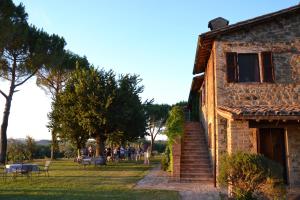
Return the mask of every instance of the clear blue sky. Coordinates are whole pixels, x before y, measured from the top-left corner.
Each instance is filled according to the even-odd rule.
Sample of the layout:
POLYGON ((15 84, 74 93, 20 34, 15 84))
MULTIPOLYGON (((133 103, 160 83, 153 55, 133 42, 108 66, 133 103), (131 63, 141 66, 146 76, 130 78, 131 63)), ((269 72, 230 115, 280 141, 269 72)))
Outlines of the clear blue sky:
MULTIPOLYGON (((118 73, 135 73, 141 76, 145 90, 142 96, 144 100, 148 98, 154 98, 157 103, 167 103, 172 104, 182 100, 187 100, 190 88, 197 38, 200 33, 208 31, 207 24, 209 20, 220 16, 229 20, 230 24, 299 4, 299 0, 253 0, 249 1, 233 0, 209 0, 193 0, 182 1, 160 0, 80 0, 13 0, 16 4, 23 2, 29 17, 29 22, 49 33, 55 33, 64 37, 67 43, 67 49, 81 55, 86 55, 89 61, 96 66, 112 69, 118 73)), ((49 100, 39 88, 35 88, 34 81, 30 82, 14 97, 8 133, 8 137, 23 137, 28 134, 38 138, 51 138, 45 127, 47 120, 47 113, 50 109, 49 100), (31 106, 35 107, 34 111, 30 110, 31 106)), ((0 109, 3 110, 4 99, 0 98, 0 109)))

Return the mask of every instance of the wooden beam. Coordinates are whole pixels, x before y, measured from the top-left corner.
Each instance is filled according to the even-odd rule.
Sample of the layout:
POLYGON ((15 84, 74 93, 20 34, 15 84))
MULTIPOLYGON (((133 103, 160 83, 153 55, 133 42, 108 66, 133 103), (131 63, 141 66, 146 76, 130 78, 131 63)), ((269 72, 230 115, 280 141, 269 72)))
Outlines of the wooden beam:
POLYGON ((284 122, 281 120, 269 122, 268 120, 262 120, 258 122, 255 120, 249 120, 249 128, 283 128, 289 126, 300 126, 300 123, 296 120, 289 120, 284 122))

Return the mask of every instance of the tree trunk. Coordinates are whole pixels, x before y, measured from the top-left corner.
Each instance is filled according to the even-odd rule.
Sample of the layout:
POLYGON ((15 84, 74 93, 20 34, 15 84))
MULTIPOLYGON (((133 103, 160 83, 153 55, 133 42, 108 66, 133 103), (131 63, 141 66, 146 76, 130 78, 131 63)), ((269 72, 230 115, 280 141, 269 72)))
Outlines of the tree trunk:
POLYGON ((12 75, 11 80, 9 92, 7 96, 5 96, 6 101, 4 110, 2 124, 1 123, 0 144, 0 163, 4 164, 6 163, 7 149, 7 130, 9 117, 12 99, 14 92, 15 88, 16 70, 17 65, 16 58, 15 56, 14 58, 13 65, 12 69, 11 74, 12 75))
POLYGON ((150 149, 150 154, 152 157, 152 153, 154 144, 154 140, 155 140, 153 136, 151 134, 151 138, 150 149))
POLYGON ((11 83, 8 96, 6 98, 5 107, 4 109, 2 122, 1 127, 1 142, 0 147, 1 145, 0 152, 0 163, 5 164, 6 159, 7 147, 7 134, 8 120, 10 112, 12 98, 14 93, 15 86, 15 82, 14 79, 11 83))
POLYGON ((55 153, 56 139, 53 131, 52 129, 51 135, 52 133, 52 137, 51 152, 51 160, 54 160, 55 158, 55 153))
MULTIPOLYGON (((9 117, 13 92, 14 89, 10 90, 8 97, 7 95, 5 107, 4 109, 3 118, 1 126, 1 141, 0 146, 1 144, 0 153, 0 163, 5 164, 6 160, 7 148, 7 130, 9 117)), ((12 85, 11 88, 13 88, 12 85)))
POLYGON ((103 156, 104 156, 105 142, 105 138, 100 136, 101 135, 97 135, 96 138, 96 157, 103 156))
POLYGON ((81 156, 80 151, 82 149, 78 148, 77 149, 77 157, 79 158, 81 156))
POLYGON ((101 140, 99 135, 97 135, 95 139, 96 139, 96 148, 95 157, 99 157, 100 155, 100 150, 101 152, 100 148, 101 150, 100 145, 100 140, 101 140))

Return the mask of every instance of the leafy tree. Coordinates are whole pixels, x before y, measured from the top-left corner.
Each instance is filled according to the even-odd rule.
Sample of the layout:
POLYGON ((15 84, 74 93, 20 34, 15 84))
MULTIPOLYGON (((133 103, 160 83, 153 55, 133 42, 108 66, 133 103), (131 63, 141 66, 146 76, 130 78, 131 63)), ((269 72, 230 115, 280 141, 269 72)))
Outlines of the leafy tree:
POLYGON ((33 138, 29 136, 27 136, 25 141, 25 145, 27 153, 27 156, 29 160, 32 160, 33 159, 35 155, 34 155, 36 151, 37 146, 35 141, 34 138, 33 138))
POLYGON ((147 118, 147 132, 150 136, 151 142, 150 147, 152 153, 154 142, 158 134, 162 133, 162 129, 167 119, 169 110, 171 109, 171 106, 170 106, 166 104, 153 104, 150 102, 145 105, 145 107, 147 118))
POLYGON ((79 103, 78 98, 76 95, 74 84, 74 79, 70 79, 67 84, 65 90, 59 93, 56 98, 52 105, 52 111, 49 115, 50 122, 52 122, 52 129, 56 132, 58 132, 58 137, 64 142, 69 141, 75 146, 77 150, 78 156, 80 156, 80 150, 85 144, 89 137, 89 133, 82 128, 80 124, 78 116, 80 115, 79 103))
MULTIPOLYGON (((37 85, 43 89, 46 93, 51 95, 52 102, 56 99, 58 94, 62 91, 64 87, 66 82, 70 76, 70 73, 78 67, 88 68, 89 64, 86 57, 81 57, 69 51, 64 52, 60 55, 58 55, 55 63, 51 63, 51 66, 47 66, 40 69, 37 73, 37 85)), ((52 138, 51 151, 51 159, 54 159, 55 152, 58 148, 58 144, 57 137, 58 131, 55 127, 53 121, 49 121, 48 128, 50 129, 52 138)))
POLYGON ((112 137, 114 137, 114 140, 118 139, 120 143, 130 142, 135 141, 139 138, 143 138, 145 136, 146 118, 144 108, 139 95, 143 92, 143 86, 139 84, 141 83, 141 79, 136 75, 131 75, 127 74, 125 75, 121 75, 118 81, 118 86, 116 91, 116 95, 112 104, 111 114, 110 117, 114 119, 110 119, 111 124, 111 128, 110 130, 114 133, 108 134, 112 137))
POLYGON ((96 142, 96 156, 102 156, 104 152, 105 142, 108 139, 115 141, 119 140, 120 142, 131 141, 144 136, 145 132, 145 116, 143 107, 139 95, 143 91, 143 87, 139 86, 140 80, 137 76, 125 75, 116 80, 114 72, 110 71, 98 70, 92 67, 89 69, 78 69, 72 74, 71 78, 67 81, 65 89, 58 96, 55 109, 59 112, 53 112, 52 117, 58 121, 57 126, 61 131, 60 137, 74 140, 81 136, 85 138, 90 137, 95 138, 96 142), (67 133, 73 135, 67 138, 65 127, 74 128, 67 133), (66 121, 71 121, 70 126, 66 126, 66 121), (76 130, 81 130, 77 135, 76 130))
POLYGON ((178 106, 174 106, 170 111, 166 123, 166 129, 164 133, 167 135, 169 143, 172 144, 176 138, 177 137, 183 136, 182 135, 184 131, 184 113, 182 107, 178 106))
POLYGON ((1 95, 5 98, 5 104, 1 127, 1 137, 0 160, 1 163, 5 163, 7 147, 7 130, 9 117, 13 94, 18 91, 17 88, 23 84, 36 74, 37 71, 44 66, 52 62, 54 57, 62 51, 65 45, 64 39, 56 35, 49 35, 45 32, 34 27, 28 25, 27 20, 27 15, 23 5, 15 6, 11 0, 2 0, 0 3, 0 23, 1 27, 0 36, 0 78, 8 82, 9 84, 9 89, 7 93, 2 90, 0 90, 1 95))
POLYGON ((8 147, 7 156, 8 160, 10 160, 14 162, 22 162, 28 158, 28 157, 25 144, 20 141, 13 139, 9 139, 8 142, 8 147))
POLYGON ((184 101, 181 101, 172 106, 177 106, 184 107, 188 106, 188 102, 184 101))

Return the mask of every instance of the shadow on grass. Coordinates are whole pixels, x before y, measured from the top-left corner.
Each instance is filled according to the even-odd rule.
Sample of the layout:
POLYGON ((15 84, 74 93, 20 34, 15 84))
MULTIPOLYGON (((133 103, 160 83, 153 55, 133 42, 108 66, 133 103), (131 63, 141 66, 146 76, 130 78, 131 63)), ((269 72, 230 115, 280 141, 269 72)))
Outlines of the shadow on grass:
POLYGON ((80 200, 87 199, 91 200, 102 199, 143 199, 147 200, 166 199, 175 200, 180 198, 177 193, 172 191, 146 190, 124 189, 106 188, 108 189, 96 190, 92 191, 88 190, 75 190, 69 191, 71 190, 55 189, 43 190, 27 189, 23 190, 17 189, 13 189, 5 190, 1 189, 0 199, 13 200, 39 200, 41 199, 46 200, 59 199, 57 200, 64 199, 80 200))

